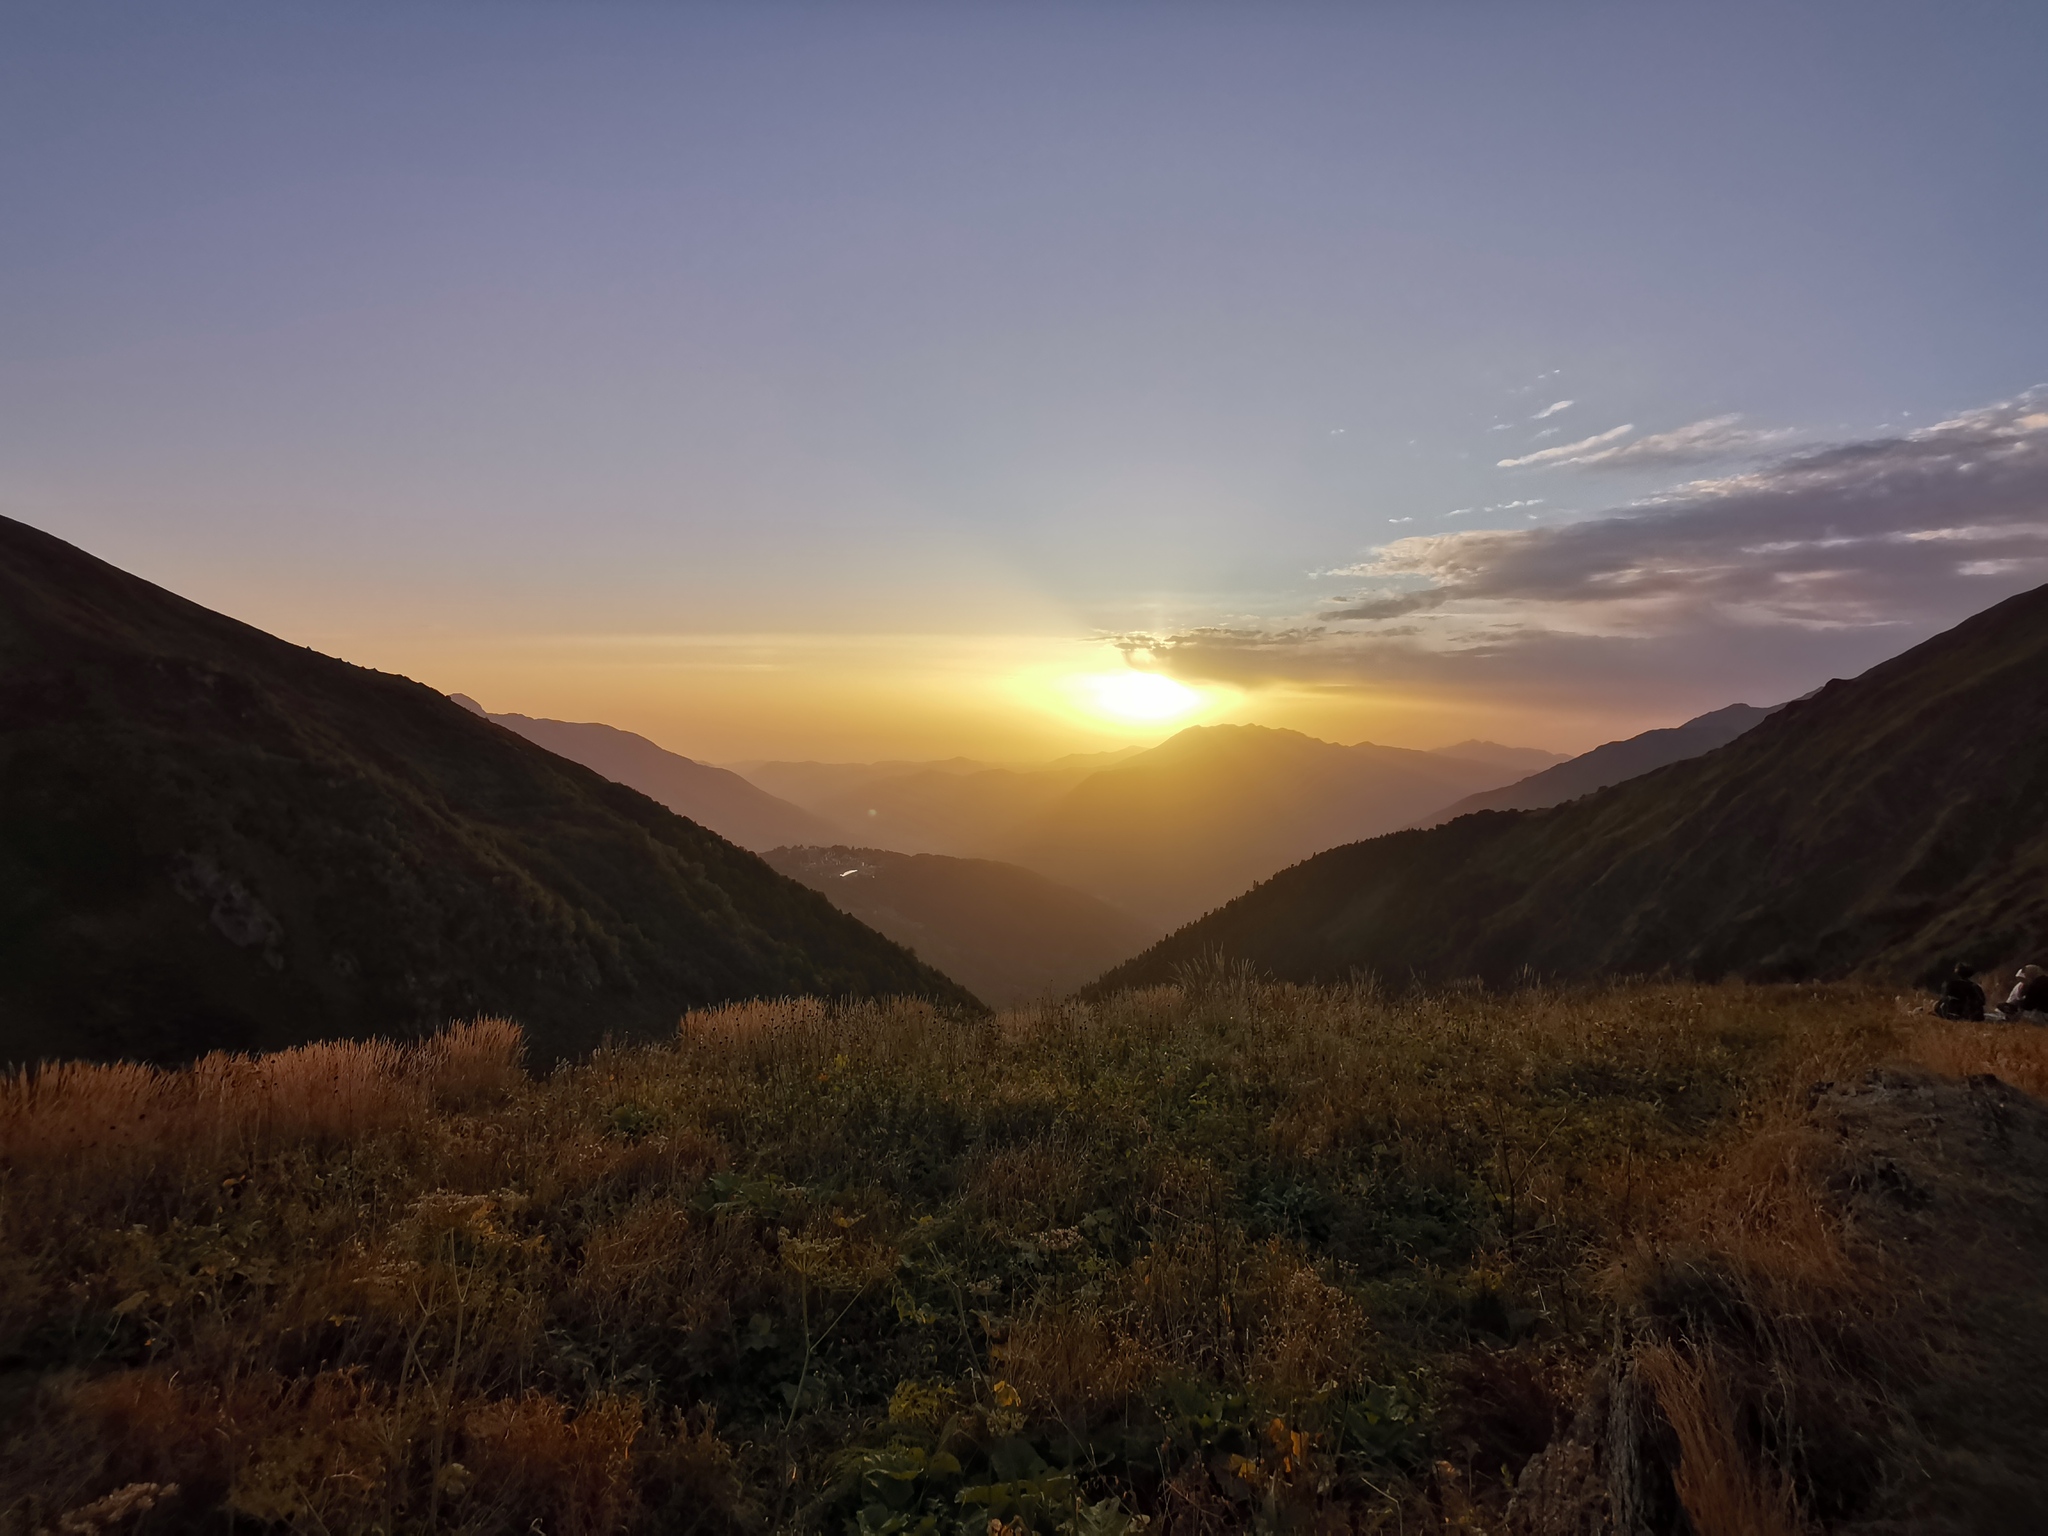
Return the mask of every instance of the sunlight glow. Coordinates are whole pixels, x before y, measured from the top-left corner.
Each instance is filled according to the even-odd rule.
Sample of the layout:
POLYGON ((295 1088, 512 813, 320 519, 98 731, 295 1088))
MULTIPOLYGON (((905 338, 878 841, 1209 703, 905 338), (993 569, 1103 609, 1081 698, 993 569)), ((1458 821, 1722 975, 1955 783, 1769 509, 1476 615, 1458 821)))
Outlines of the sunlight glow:
POLYGON ((1115 673, 1089 675, 1083 679, 1089 703, 1096 712, 1114 719, 1136 722, 1160 722, 1178 717, 1201 707, 1205 701, 1200 693, 1167 677, 1155 673, 1127 670, 1115 673))

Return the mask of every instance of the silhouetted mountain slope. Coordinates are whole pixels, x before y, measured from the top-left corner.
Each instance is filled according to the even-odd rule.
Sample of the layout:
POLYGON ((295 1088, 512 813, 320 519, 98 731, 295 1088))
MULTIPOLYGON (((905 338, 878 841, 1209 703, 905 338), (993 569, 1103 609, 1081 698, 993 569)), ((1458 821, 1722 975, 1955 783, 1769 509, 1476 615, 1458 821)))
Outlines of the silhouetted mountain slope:
POLYGON ((480 1012, 510 1014, 528 1025, 542 1059, 618 1035, 662 1031, 689 1006, 762 993, 919 993, 970 1006, 959 987, 751 855, 647 799, 471 714, 424 686, 304 650, 179 598, 20 523, 0 518, 0 1061, 47 1056, 187 1056, 214 1046, 270 1046, 322 1036, 401 1032, 480 1012))
POLYGON ((1158 937, 1160 931, 1105 903, 1016 866, 995 861, 836 846, 780 848, 765 855, 774 868, 813 887, 843 909, 963 983, 991 1005, 1006 1006, 1069 993, 1110 965, 1134 954, 1158 937))
POLYGON ((1157 747, 1086 778, 1006 848, 1007 857, 1163 925, 1183 922, 1292 862, 1326 848, 1403 826, 1450 795, 1499 784, 1513 771, 1436 753, 1363 744, 1343 747, 1288 730, 1225 725, 1189 728, 1157 747))
MULTIPOLYGON (((738 774, 667 751, 645 737, 600 723, 575 723, 515 714, 486 714, 488 718, 556 754, 579 763, 612 780, 635 789, 734 843, 758 852, 787 844, 832 842, 844 835, 841 828, 755 786, 738 774)), ((461 695, 450 695, 457 703, 474 704, 461 695)))
POLYGON ((1774 711, 1737 703, 1690 720, 1678 727, 1652 730, 1627 739, 1610 742, 1509 785, 1464 798, 1415 823, 1420 826, 1433 826, 1478 810, 1536 809, 1560 804, 1664 766, 1708 753, 1745 733, 1774 711))
POLYGON ((1727 746, 1547 811, 1482 813, 1328 852, 1288 870, 1102 978, 1102 988, 1164 980, 1179 962, 1219 949, 1287 979, 1335 978, 1361 968, 1393 978, 1513 977, 1525 966, 1545 975, 1671 970, 1704 976, 1792 977, 1856 972, 1925 977, 1948 960, 2029 958, 2048 946, 2048 586, 2011 599, 1857 678, 1785 707, 1727 746))

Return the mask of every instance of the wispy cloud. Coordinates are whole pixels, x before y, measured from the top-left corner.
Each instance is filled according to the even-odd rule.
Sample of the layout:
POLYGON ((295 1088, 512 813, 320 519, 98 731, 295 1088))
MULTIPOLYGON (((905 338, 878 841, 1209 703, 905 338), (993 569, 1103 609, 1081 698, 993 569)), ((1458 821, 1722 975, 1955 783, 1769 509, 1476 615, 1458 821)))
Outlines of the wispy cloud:
POLYGON ((1470 515, 1476 513, 1492 513, 1527 508, 1544 504, 1547 498, 1538 497, 1534 498, 1516 499, 1480 507, 1456 509, 1446 514, 1453 517, 1470 515))
POLYGON ((1692 483, 1634 511, 1539 529, 1477 530, 1401 539, 1345 573, 1423 582, 1450 598, 1608 611, 1687 608, 1785 624, 1882 623, 1913 608, 1911 585, 1964 575, 1948 546, 1968 541, 1974 563, 2006 559, 2041 561, 2048 522, 2048 413, 2032 395, 1906 435, 1817 450, 1752 473, 1692 483))
POLYGON ((1577 442, 1498 462, 1498 467, 1517 468, 1538 466, 1625 469, 1671 466, 1730 458, 1784 442, 1795 434, 1791 429, 1759 429, 1742 427, 1740 415, 1731 414, 1702 420, 1673 430, 1619 443, 1633 428, 1631 424, 1577 442))
POLYGON ((1318 616, 1321 625, 1290 623, 1268 633, 1239 629, 1226 647, 1202 629, 1151 638, 1158 664, 1189 677, 1374 689, 1405 678, 1436 688, 1512 687, 1518 696, 1583 697, 1608 688, 1656 702, 1660 686, 1740 692, 1800 691, 1831 674, 1853 672, 2010 593, 2048 580, 2048 388, 1912 432, 1807 451, 1748 473, 1696 481, 1632 508, 1560 524, 1408 536, 1383 545, 1366 561, 1326 573, 1364 578, 1369 588, 1318 616))
POLYGON ((1557 401, 1528 418, 1533 421, 1540 421, 1557 414, 1573 406, 1575 401, 1568 399, 1557 401))
POLYGON ((1633 424, 1625 424, 1572 443, 1559 445, 1518 457, 1496 461, 1500 468, 1516 468, 1540 465, 1582 462, 1579 456, 1592 452, 1625 436, 1634 430, 1633 424))
POLYGON ((1127 658, 1172 670, 1171 661, 1176 654, 1191 653, 1197 648, 1216 654, 1235 654, 1247 657, 1266 655, 1291 656, 1321 640, 1327 632, 1322 625, 1269 629, 1217 625, 1195 627, 1161 635, 1144 632, 1097 633, 1092 639, 1106 641, 1124 652, 1127 658))

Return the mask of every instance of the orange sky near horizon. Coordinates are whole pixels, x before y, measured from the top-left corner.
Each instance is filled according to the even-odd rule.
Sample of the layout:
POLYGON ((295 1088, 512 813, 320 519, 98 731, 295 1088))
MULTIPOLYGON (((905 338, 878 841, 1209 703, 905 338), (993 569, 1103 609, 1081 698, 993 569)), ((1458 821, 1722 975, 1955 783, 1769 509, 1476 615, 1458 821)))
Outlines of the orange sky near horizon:
POLYGON ((1568 752, 1674 720, 1579 714, 1390 689, 1160 684, 1187 692, 1186 700, 1116 697, 1129 679, 1157 676, 1129 667, 1113 645, 1054 634, 691 634, 669 635, 415 634, 357 631, 347 636, 293 636, 322 650, 475 698, 489 711, 600 722, 645 735, 670 750, 704 761, 938 759, 959 756, 1017 764, 1159 742, 1191 724, 1245 723, 1298 730, 1327 740, 1431 748, 1474 737, 1568 752))
POLYGON ((1471 738, 1571 752, 1738 702, 1772 705, 1861 670, 2048 576, 2048 286, 2040 282, 2039 79, 2048 7, 1694 6, 141 6, 13 6, 1 50, 0 512, 279 637, 515 712, 619 725, 699 760, 973 758, 1018 763, 1160 741, 1185 725, 1232 721, 1423 749, 1471 738))

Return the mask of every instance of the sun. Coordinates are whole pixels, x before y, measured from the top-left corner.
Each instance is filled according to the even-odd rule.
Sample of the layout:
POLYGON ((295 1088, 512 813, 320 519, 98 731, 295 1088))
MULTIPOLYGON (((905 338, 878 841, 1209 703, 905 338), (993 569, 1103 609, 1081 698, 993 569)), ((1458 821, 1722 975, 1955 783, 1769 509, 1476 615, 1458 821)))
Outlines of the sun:
POLYGON ((1119 672, 1089 675, 1081 679, 1090 706, 1095 712, 1118 720, 1134 722, 1160 722, 1177 718, 1203 706, 1203 696, 1195 690, 1160 674, 1127 669, 1119 672))

